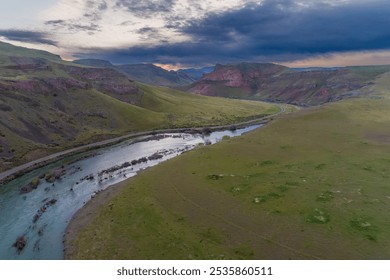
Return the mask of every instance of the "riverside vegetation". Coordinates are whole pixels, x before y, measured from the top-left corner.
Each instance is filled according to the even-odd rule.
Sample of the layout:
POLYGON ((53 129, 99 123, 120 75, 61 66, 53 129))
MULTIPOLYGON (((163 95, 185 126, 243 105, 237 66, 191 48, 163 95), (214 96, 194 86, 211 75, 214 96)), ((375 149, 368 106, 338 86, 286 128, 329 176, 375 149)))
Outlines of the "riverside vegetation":
POLYGON ((372 85, 363 89, 365 97, 346 100, 300 111, 296 113, 281 117, 260 130, 235 139, 226 139, 219 144, 199 148, 142 173, 138 176, 113 187, 113 195, 104 196, 90 204, 78 214, 79 218, 91 207, 95 207, 86 221, 72 229, 77 233, 66 242, 66 258, 79 259, 349 259, 390 259, 390 225, 387 217, 390 210, 390 129, 390 74, 384 74, 372 85))

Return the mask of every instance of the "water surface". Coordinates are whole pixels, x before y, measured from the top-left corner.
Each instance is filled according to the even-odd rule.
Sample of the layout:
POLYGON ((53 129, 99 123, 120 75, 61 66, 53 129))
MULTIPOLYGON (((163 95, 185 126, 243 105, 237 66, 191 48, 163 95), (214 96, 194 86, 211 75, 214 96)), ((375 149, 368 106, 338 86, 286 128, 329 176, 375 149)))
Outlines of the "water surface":
POLYGON ((179 133, 159 134, 151 137, 143 137, 125 141, 119 144, 67 158, 44 167, 35 170, 0 187, 0 259, 63 259, 63 246, 62 241, 65 230, 72 216, 89 200, 97 193, 114 184, 136 175, 141 170, 167 160, 193 148, 200 144, 212 144, 218 142, 225 136, 235 137, 257 128, 262 125, 254 125, 242 129, 213 132, 208 135, 179 133), (62 169, 66 173, 53 183, 41 179, 38 188, 26 194, 20 194, 20 189, 37 177, 50 171, 62 169), (21 252, 17 251, 13 244, 20 235, 26 239, 26 245, 21 252), (153 156, 148 161, 144 159, 153 156))

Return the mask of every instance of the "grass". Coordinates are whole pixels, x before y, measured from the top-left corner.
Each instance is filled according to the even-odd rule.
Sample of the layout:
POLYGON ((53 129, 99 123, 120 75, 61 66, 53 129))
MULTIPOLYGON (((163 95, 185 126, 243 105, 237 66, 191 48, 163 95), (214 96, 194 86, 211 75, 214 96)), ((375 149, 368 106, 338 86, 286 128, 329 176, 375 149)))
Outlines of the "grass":
MULTIPOLYGON (((48 52, 39 50, 32 49, 28 49, 23 47, 18 47, 7 43, 1 42, 0 43, 0 57, 2 56, 6 56, 6 57, 10 56, 29 57, 33 57, 45 59, 53 61, 60 61, 60 57, 56 55, 54 55, 48 52)), ((2 58, 0 62, 3 60, 8 61, 6 58, 2 58)))
POLYGON ((143 131, 166 128, 187 127, 193 127, 228 124, 250 119, 278 112, 278 107, 267 103, 242 101, 226 100, 219 98, 205 97, 163 88, 141 85, 141 89, 144 93, 139 106, 123 102, 95 89, 77 90, 70 90, 65 93, 61 93, 56 96, 16 92, 2 96, 0 102, 4 102, 13 109, 9 111, 0 111, 1 120, 0 125, 1 136, 14 152, 12 157, 3 158, 4 162, 9 163, 0 166, 0 171, 13 165, 17 165, 60 150, 138 131, 143 131), (55 106, 63 106, 64 109, 60 110, 55 106))
POLYGON ((141 100, 140 106, 146 109, 156 112, 166 113, 172 127, 176 127, 197 126, 233 123, 248 120, 265 115, 274 114, 278 112, 279 108, 269 103, 259 102, 253 102, 238 100, 233 100, 222 98, 210 97, 204 98, 204 96, 196 95, 162 87, 153 87, 140 84, 140 88, 144 93, 141 100))
POLYGON ((390 259, 390 225, 388 221, 390 190, 389 186, 390 172, 390 143, 385 139, 389 135, 390 119, 389 76, 385 76, 371 87, 372 95, 367 98, 352 99, 305 110, 282 117, 258 131, 211 146, 201 147, 146 171, 129 181, 122 183, 123 190, 112 201, 115 211, 111 211, 105 206, 101 207, 87 225, 81 229, 71 244, 75 251, 69 258, 84 259, 105 259, 116 258, 135 259, 186 258, 209 259, 220 257, 234 259, 390 259), (205 230, 210 229, 210 236, 205 239, 205 230))

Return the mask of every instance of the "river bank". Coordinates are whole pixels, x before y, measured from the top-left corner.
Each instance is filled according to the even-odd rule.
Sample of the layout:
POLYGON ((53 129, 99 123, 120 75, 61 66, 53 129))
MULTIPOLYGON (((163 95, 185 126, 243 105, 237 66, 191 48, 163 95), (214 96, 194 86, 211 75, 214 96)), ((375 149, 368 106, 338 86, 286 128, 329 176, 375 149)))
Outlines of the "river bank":
POLYGON ((194 134, 186 133, 167 133, 144 136, 129 140, 125 140, 117 144, 87 152, 79 155, 66 157, 49 165, 34 170, 0 187, 0 203, 2 207, 2 212, 0 216, 0 235, 5 238, 0 239, 0 259, 63 259, 63 253, 62 240, 67 226, 73 215, 89 201, 109 187, 134 176, 146 168, 156 165, 201 145, 209 145, 222 140, 224 136, 234 137, 257 128, 262 125, 254 125, 243 128, 229 129, 223 131, 207 132, 194 134))
POLYGON ((56 153, 50 155, 24 164, 5 171, 0 174, 0 186, 1 186, 21 176, 38 168, 42 167, 59 160, 63 159, 63 158, 92 150, 114 145, 123 141, 137 137, 146 136, 164 133, 201 133, 206 129, 210 132, 227 129, 236 128, 240 128, 251 125, 258 124, 264 124, 268 122, 273 118, 285 112, 285 108, 280 105, 280 112, 272 115, 266 116, 256 119, 238 123, 226 125, 199 127, 169 129, 165 129, 133 133, 122 136, 77 147, 56 153))

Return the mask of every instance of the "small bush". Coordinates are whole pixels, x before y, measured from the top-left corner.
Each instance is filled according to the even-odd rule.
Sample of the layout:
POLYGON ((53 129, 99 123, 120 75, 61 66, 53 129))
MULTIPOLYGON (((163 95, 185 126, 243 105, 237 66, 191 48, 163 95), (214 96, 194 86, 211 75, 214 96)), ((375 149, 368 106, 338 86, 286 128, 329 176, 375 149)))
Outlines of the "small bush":
POLYGON ((253 198, 253 203, 257 204, 260 203, 266 202, 268 199, 268 197, 263 195, 264 196, 257 196, 253 198))
POLYGON ((326 202, 332 200, 334 197, 333 192, 329 191, 324 191, 326 192, 323 192, 317 195, 316 198, 317 201, 326 202))
POLYGON ((306 222, 311 223, 324 224, 329 222, 330 220, 330 215, 323 209, 315 208, 312 212, 308 214, 306 218, 306 222))
POLYGON ((268 201, 270 199, 276 199, 281 197, 283 196, 279 194, 274 192, 270 192, 269 194, 257 196, 253 198, 253 203, 262 203, 268 201))
POLYGON ((366 219, 362 218, 358 218, 350 221, 350 226, 355 229, 361 231, 370 231, 368 230, 372 229, 372 224, 366 219))
POLYGON ((276 187, 280 192, 285 192, 289 190, 291 188, 289 187, 284 185, 281 185, 276 187))
POLYGON ((218 180, 223 178, 223 175, 219 174, 221 175, 215 174, 209 174, 207 177, 207 179, 214 180, 218 180))
POLYGON ((270 165, 275 164, 276 164, 276 162, 271 160, 266 160, 264 161, 263 161, 259 164, 262 166, 270 165))
POLYGON ((320 170, 324 169, 326 165, 327 164, 321 163, 323 164, 319 164, 315 166, 315 169, 320 170))

